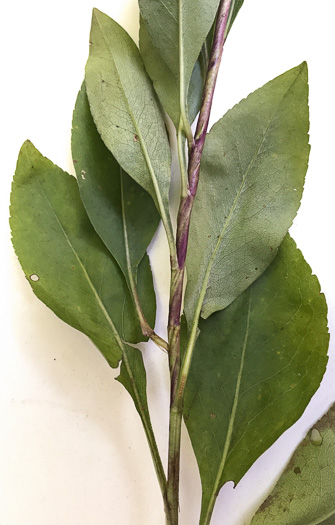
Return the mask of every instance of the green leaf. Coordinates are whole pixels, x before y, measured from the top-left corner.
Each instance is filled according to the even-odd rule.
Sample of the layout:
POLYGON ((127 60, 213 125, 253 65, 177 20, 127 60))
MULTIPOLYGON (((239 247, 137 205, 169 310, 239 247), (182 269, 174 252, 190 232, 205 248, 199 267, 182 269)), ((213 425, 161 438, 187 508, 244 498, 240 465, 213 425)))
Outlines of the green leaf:
POLYGON ((287 234, 275 259, 263 275, 255 282, 227 308, 200 322, 200 334, 197 341, 185 396, 185 419, 200 470, 203 492, 201 524, 208 524, 218 492, 225 482, 232 480, 237 483, 261 454, 270 447, 277 438, 301 416, 311 397, 318 388, 326 367, 329 336, 327 326, 327 307, 317 279, 292 240, 287 234))
POLYGON ((113 20, 95 8, 93 12, 90 40, 90 53, 86 68, 86 88, 92 114, 99 133, 107 147, 112 153, 122 168, 127 173, 152 196, 161 215, 165 228, 169 230, 172 238, 169 210, 169 197, 171 154, 163 119, 151 82, 144 68, 138 49, 128 34, 113 20))
MULTIPOLYGON (((150 37, 142 18, 141 16, 140 21, 140 48, 141 54, 145 62, 145 66, 164 109, 171 118, 176 128, 178 128, 180 116, 180 95, 179 80, 173 74, 171 70, 161 58, 150 37)), ((208 56, 202 52, 194 67, 191 78, 187 96, 187 112, 190 123, 193 122, 200 108, 207 64, 208 56)))
POLYGON ((244 0, 232 0, 232 2, 230 10, 225 33, 227 37, 238 13, 242 6, 244 2, 244 0))
POLYGON ((126 367, 123 360, 121 365, 120 374, 116 379, 119 382, 124 386, 133 399, 138 412, 147 414, 149 416, 146 391, 146 373, 141 352, 139 349, 128 346, 127 353, 128 361, 130 366, 126 367), (130 369, 132 371, 132 375, 128 374, 130 369), (133 388, 137 383, 137 389, 133 388))
POLYGON ((252 525, 267 525, 270 521, 272 525, 315 525, 320 524, 335 525, 335 502, 334 498, 335 490, 335 405, 333 405, 325 416, 316 423, 296 450, 288 465, 271 494, 260 507, 252 521, 252 525))
POLYGON ((73 117, 72 144, 72 152, 81 198, 91 222, 97 232, 121 268, 128 283, 130 279, 136 282, 137 276, 137 268, 145 253, 158 225, 159 217, 152 199, 149 194, 124 172, 102 141, 92 119, 84 83, 78 95, 73 117))
MULTIPOLYGON (((61 170, 37 151, 30 141, 26 141, 22 147, 18 161, 11 196, 11 225, 14 247, 25 274, 35 294, 65 322, 84 333, 93 341, 112 367, 117 367, 122 354, 124 340, 134 343, 143 340, 137 317, 125 279, 116 262, 98 236, 90 223, 80 198, 76 179, 61 170)), ((143 265, 148 267, 148 260, 144 259, 143 265)), ((144 267, 146 279, 148 272, 144 267)))
POLYGON ((199 76, 199 64, 196 65, 204 43, 213 23, 220 0, 208 0, 204 2, 200 0, 159 0, 153 4, 152 0, 139 0, 139 4, 141 16, 140 43, 141 53, 147 70, 153 81, 157 92, 164 108, 172 119, 176 127, 178 127, 180 115, 183 110, 187 111, 186 105, 192 74, 193 74, 191 94, 188 101, 189 115, 189 121, 192 122, 198 110, 199 94, 202 90, 203 82, 199 76))
POLYGON ((201 309, 201 315, 206 319, 211 313, 226 307, 255 280, 259 277, 275 256, 278 248, 293 220, 299 207, 309 155, 308 133, 309 129, 307 67, 304 63, 268 83, 230 110, 212 129, 207 137, 203 155, 199 186, 192 215, 187 261, 188 281, 186 291, 186 312, 188 323, 201 309))
POLYGON ((334 514, 325 520, 321 522, 318 523, 321 525, 335 525, 335 514, 334 514))
POLYGON ((158 479, 162 491, 163 499, 166 493, 166 480, 164 471, 159 454, 152 428, 147 400, 146 386, 147 388, 146 374, 142 354, 140 350, 127 345, 123 360, 121 366, 120 375, 115 379, 123 385, 131 396, 134 402, 137 411, 140 416, 148 441, 158 479))

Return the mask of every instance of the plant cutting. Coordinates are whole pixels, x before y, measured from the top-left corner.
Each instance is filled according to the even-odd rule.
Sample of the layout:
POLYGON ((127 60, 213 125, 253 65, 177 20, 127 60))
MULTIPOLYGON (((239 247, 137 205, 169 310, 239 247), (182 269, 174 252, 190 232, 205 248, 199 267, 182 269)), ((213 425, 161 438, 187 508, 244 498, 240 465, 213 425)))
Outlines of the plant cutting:
POLYGON ((184 418, 199 468, 202 486, 201 525, 210 523, 218 492, 227 481, 238 482, 259 456, 300 417, 320 383, 326 367, 328 343, 327 308, 317 280, 288 232, 299 207, 308 163, 308 97, 307 66, 305 62, 275 78, 227 112, 208 132, 209 117, 224 45, 243 1, 212 0, 204 5, 188 1, 163 3, 140 0, 140 42, 139 49, 121 26, 97 8, 93 11, 89 57, 73 115, 72 155, 77 177, 71 177, 42 156, 31 142, 25 142, 20 153, 11 197, 11 226, 15 251, 35 294, 64 321, 86 334, 97 346, 112 368, 121 367, 118 379, 131 396, 143 424, 161 490, 167 525, 179 524, 179 488, 181 425, 184 418), (146 396, 146 373, 140 349, 133 345, 150 339, 166 353, 170 377, 169 451, 166 471, 156 443, 146 396), (147 248, 161 220, 170 252, 171 279, 167 337, 155 331, 155 294, 147 248), (174 230, 169 204, 171 164, 171 140, 176 137, 180 171, 180 205, 174 230))

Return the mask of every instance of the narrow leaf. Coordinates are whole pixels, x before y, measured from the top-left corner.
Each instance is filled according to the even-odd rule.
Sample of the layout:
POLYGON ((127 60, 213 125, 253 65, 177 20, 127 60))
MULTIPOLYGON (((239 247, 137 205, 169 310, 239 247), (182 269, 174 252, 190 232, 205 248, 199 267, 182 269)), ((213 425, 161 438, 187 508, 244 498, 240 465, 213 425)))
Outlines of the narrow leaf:
POLYGON ((228 35, 238 13, 242 6, 244 2, 244 0, 232 0, 232 2, 227 23, 226 30, 226 35, 228 35))
POLYGON ((271 521, 271 525, 335 525, 335 519, 335 405, 333 405, 327 414, 316 423, 296 450, 288 465, 271 494, 260 507, 252 521, 251 525, 265 525, 271 521))
POLYGON ((120 266, 128 283, 130 279, 136 282, 137 276, 137 268, 144 255, 158 225, 159 217, 152 199, 148 193, 124 172, 102 141, 92 119, 84 83, 78 95, 73 117, 72 142, 72 152, 81 198, 91 222, 99 235, 120 266))
MULTIPOLYGON (((14 247, 27 278, 35 294, 64 321, 87 335, 96 345, 112 367, 117 367, 122 355, 123 340, 135 343, 143 340, 137 317, 126 282, 116 262, 98 236, 90 223, 80 198, 76 179, 64 172, 41 155, 29 141, 23 144, 19 157, 11 197, 11 225, 14 247)), ((143 264, 148 265, 146 258, 143 264)))
POLYGON ((139 349, 127 346, 121 366, 120 374, 117 379, 126 389, 133 399, 136 409, 141 419, 148 441, 161 490, 164 499, 166 494, 166 478, 159 454, 152 428, 148 406, 146 388, 147 383, 146 378, 146 373, 143 361, 142 353, 139 349))
POLYGON ((141 352, 139 349, 128 346, 127 349, 127 356, 129 367, 126 367, 124 361, 122 362, 121 367, 120 374, 117 379, 126 389, 133 399, 135 405, 138 412, 147 414, 149 416, 146 391, 146 373, 141 352), (129 370, 133 373, 130 376, 129 370), (137 388, 134 387, 136 383, 137 388))
MULTIPOLYGON (((139 0, 141 17, 140 48, 146 68, 154 82, 155 88, 165 109, 171 117, 177 127, 178 126, 180 114, 187 111, 186 105, 192 73, 198 75, 194 69, 206 38, 212 26, 220 0, 208 0, 204 2, 200 0, 159 0, 153 4, 151 0, 139 0)), ((190 107, 189 121, 191 122, 197 113, 190 107)), ((194 77, 192 82, 197 82, 194 77)))
POLYGON ((232 109, 214 126, 208 135, 204 150, 199 186, 192 215, 187 262, 188 281, 186 292, 186 314, 189 322, 202 305, 201 313, 204 318, 228 305, 260 275, 275 257, 278 247, 292 223, 300 204, 309 155, 308 134, 309 130, 307 68, 305 63, 278 77, 255 92, 232 109))
POLYGON ((86 88, 92 114, 99 133, 107 147, 112 153, 122 168, 127 173, 153 197, 166 228, 171 230, 169 215, 169 195, 171 158, 168 140, 162 115, 150 80, 145 70, 137 47, 125 30, 109 17, 94 8, 93 12, 90 42, 90 53, 86 68, 86 88))
MULTIPOLYGON (((140 21, 140 48, 141 54, 144 60, 146 69, 152 81, 161 103, 164 109, 171 118, 176 128, 178 128, 180 116, 180 91, 179 80, 174 75, 170 68, 162 59, 154 45, 147 30, 146 26, 141 16, 140 21)), ((190 83, 187 95, 187 112, 190 123, 193 122, 200 108, 206 71, 208 63, 208 52, 204 50, 200 55, 195 65, 191 76, 190 83)))
POLYGON ((200 470, 203 492, 201 523, 208 525, 218 492, 225 482, 232 480, 237 483, 260 455, 271 446, 277 438, 301 416, 311 397, 318 388, 326 367, 329 336, 327 328, 327 306, 318 282, 292 239, 287 235, 282 244, 275 259, 263 275, 227 308, 200 322, 200 334, 197 341, 189 379, 186 390, 185 409, 185 419, 200 470))

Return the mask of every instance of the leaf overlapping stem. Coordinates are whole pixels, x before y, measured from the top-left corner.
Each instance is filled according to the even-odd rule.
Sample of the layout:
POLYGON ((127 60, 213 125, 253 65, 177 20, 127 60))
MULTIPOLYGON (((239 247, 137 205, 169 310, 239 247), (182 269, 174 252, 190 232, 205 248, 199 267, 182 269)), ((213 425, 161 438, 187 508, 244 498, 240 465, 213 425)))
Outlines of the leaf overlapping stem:
MULTIPOLYGON (((213 42, 211 51, 201 107, 195 135, 189 151, 188 180, 187 194, 182 196, 178 213, 177 228, 177 256, 178 268, 172 268, 168 333, 169 337, 169 361, 171 381, 170 421, 167 493, 170 515, 167 519, 168 524, 178 525, 179 487, 180 444, 184 391, 188 373, 188 369, 181 368, 180 347, 180 325, 186 257, 190 222, 193 205, 197 189, 199 178, 201 159, 206 137, 216 82, 222 55, 228 18, 232 0, 221 0, 218 11, 213 42)), ((190 363, 195 341, 189 346, 185 359, 190 363)))

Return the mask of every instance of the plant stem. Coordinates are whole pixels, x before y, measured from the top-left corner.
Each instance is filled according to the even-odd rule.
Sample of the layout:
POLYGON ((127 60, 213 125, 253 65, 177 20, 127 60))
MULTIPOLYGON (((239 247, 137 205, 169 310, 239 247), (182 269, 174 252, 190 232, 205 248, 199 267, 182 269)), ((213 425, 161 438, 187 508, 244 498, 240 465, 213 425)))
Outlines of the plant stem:
POLYGON ((191 215, 199 179, 200 165, 208 127, 214 92, 225 40, 225 32, 230 8, 232 0, 221 0, 219 5, 213 41, 204 89, 202 104, 196 129, 196 133, 190 148, 188 172, 188 188, 187 195, 182 195, 177 220, 177 254, 178 268, 172 270, 169 318, 169 360, 171 383, 170 416, 167 493, 168 504, 172 519, 172 525, 178 525, 179 499, 180 442, 183 408, 184 390, 187 376, 181 375, 180 350, 180 324, 186 256, 191 215))
POLYGON ((143 335, 151 339, 156 344, 167 351, 168 349, 168 345, 166 341, 156 334, 149 324, 145 316, 141 306, 134 278, 129 247, 127 225, 127 221, 125 204, 123 181, 123 171, 120 167, 120 177, 121 197, 123 228, 125 248, 129 285, 137 314, 143 335))
POLYGON ((142 404, 140 395, 129 361, 127 350, 127 346, 119 339, 119 344, 123 354, 123 361, 127 371, 132 387, 134 395, 134 401, 140 416, 143 426, 149 447, 157 477, 161 491, 164 504, 165 513, 168 519, 169 513, 169 506, 167 496, 167 482, 156 441, 152 427, 149 414, 145 410, 142 404))

